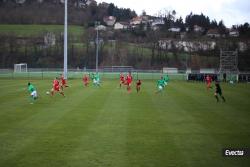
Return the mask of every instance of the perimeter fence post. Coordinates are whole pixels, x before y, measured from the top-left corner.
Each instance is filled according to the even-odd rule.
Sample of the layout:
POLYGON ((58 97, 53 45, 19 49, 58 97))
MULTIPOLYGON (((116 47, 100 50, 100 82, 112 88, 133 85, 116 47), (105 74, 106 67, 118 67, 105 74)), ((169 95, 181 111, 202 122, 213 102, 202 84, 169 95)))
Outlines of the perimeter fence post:
POLYGON ((42 81, 44 79, 43 74, 43 69, 41 70, 42 76, 42 81))

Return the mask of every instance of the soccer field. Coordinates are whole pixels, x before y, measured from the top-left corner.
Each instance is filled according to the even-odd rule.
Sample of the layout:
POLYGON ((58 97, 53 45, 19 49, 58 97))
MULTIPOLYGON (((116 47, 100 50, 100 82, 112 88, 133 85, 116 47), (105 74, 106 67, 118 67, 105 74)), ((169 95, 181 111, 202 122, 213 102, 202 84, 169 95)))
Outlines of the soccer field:
POLYGON ((34 104, 30 104, 27 89, 27 80, 16 80, 0 79, 0 167, 91 167, 95 166, 106 167, 160 167, 171 166, 195 167, 230 166, 234 167, 249 166, 250 162, 250 157, 223 157, 222 148, 250 148, 250 84, 231 85, 227 84, 222 84, 223 93, 227 101, 217 103, 213 96, 214 90, 207 91, 204 83, 177 81, 171 82, 161 94, 155 94, 156 88, 155 81, 143 81, 141 92, 137 94, 134 87, 131 94, 127 93, 125 87, 119 88, 118 80, 104 80, 101 87, 97 88, 91 85, 85 89, 80 79, 68 80, 69 87, 65 91, 65 98, 58 94, 53 97, 45 94, 52 86, 52 80, 35 80, 31 81, 37 89, 40 97, 34 104))

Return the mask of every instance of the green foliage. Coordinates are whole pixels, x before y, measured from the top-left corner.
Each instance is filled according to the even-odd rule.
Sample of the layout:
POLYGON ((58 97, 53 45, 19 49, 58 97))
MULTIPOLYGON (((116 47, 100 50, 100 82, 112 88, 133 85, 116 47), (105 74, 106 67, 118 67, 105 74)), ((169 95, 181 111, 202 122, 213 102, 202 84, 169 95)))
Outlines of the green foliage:
POLYGON ((250 38, 250 27, 249 23, 244 23, 243 25, 239 25, 238 28, 239 32, 241 36, 241 37, 246 38, 250 38))
MULTIPOLYGON (((4 35, 5 34, 15 35, 18 37, 31 37, 38 36, 42 35, 47 32, 53 32, 58 34, 63 33, 64 29, 64 26, 62 25, 34 25, 36 24, 28 25, 22 25, 4 24, 0 24, 0 34, 4 35)), ((70 25, 68 29, 69 30, 69 34, 78 36, 83 35, 85 29, 81 26, 70 25)))
POLYGON ((124 8, 119 8, 112 3, 110 3, 108 8, 107 11, 108 15, 111 16, 115 16, 117 19, 117 21, 127 21, 131 19, 136 16, 136 15, 135 11, 131 11, 131 9, 127 8, 128 9, 124 8))
POLYGON ((210 21, 209 17, 204 15, 201 13, 200 15, 196 14, 194 14, 191 12, 190 14, 186 16, 185 22, 187 26, 188 26, 190 30, 193 30, 193 26, 196 25, 200 26, 206 29, 208 29, 210 26, 210 21))

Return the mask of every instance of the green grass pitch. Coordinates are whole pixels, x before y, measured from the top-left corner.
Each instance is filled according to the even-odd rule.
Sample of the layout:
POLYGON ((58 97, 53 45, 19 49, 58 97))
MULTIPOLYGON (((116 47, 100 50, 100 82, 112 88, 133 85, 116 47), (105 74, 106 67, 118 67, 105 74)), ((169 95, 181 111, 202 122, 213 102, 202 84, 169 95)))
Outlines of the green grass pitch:
POLYGON ((45 94, 51 87, 52 80, 35 80, 31 81, 37 87, 40 97, 34 104, 30 104, 26 87, 28 81, 19 79, 15 80, 0 79, 0 167, 91 167, 95 166, 120 167, 161 167, 170 166, 197 167, 206 166, 211 167, 234 166, 250 166, 250 157, 222 157, 222 148, 250 148, 250 84, 231 85, 222 83, 223 92, 227 101, 217 103, 213 95, 214 90, 207 91, 204 84, 191 82, 177 81, 171 82, 161 94, 156 94, 155 81, 143 81, 141 91, 138 95, 133 87, 133 93, 128 94, 124 88, 120 89, 116 80, 104 80, 100 89, 90 85, 88 88, 84 88, 80 79, 69 80, 70 87, 65 90, 66 98, 58 95, 51 97, 45 94))

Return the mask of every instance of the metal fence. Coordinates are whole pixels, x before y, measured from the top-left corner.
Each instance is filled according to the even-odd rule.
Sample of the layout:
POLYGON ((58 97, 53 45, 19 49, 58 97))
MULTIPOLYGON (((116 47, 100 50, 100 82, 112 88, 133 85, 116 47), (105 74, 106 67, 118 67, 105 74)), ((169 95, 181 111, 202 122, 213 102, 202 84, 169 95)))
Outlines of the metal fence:
MULTIPOLYGON (((9 69, 1 69, 0 72, 0 78, 13 79, 51 79, 57 77, 61 74, 63 73, 63 69, 28 69, 27 72, 14 72, 13 70, 9 69)), ((163 75, 162 70, 138 70, 132 69, 134 70, 130 70, 132 74, 134 79, 145 79, 143 80, 149 79, 153 80, 158 79, 163 75)), ((95 73, 95 69, 69 69, 68 72, 68 79, 78 79, 82 78, 84 74, 95 73)), ((101 78, 104 79, 119 79, 120 73, 121 72, 125 73, 126 75, 127 71, 109 71, 100 69, 99 73, 101 78)), ((171 80, 186 80, 188 76, 184 73, 177 73, 175 74, 167 74, 170 76, 171 80)))
MULTIPOLYGON (((63 73, 63 69, 40 69, 36 68, 34 69, 30 68, 25 72, 14 72, 14 70, 10 69, 0 69, 0 79, 52 79, 59 76, 59 75, 63 73)), ((134 79, 151 80, 156 80, 160 78, 161 76, 167 74, 162 72, 162 70, 144 70, 132 69, 130 70, 132 74, 134 79)), ((196 78, 202 75, 207 75, 206 73, 202 73, 199 71, 193 71, 190 73, 186 73, 186 70, 178 70, 178 73, 167 73, 169 76, 171 80, 190 80, 191 75, 195 75, 196 78)), ((95 69, 69 69, 68 72, 68 79, 81 79, 85 73, 86 74, 95 73, 95 69)), ((115 70, 112 71, 100 69, 99 72, 101 79, 119 79, 120 74, 122 71, 125 75, 128 71, 123 71, 115 70)), ((227 75, 227 81, 233 80, 237 82, 237 81, 242 82, 250 82, 250 72, 242 72, 238 74, 231 74, 227 75)), ((223 76, 216 73, 212 74, 214 75, 218 75, 218 79, 223 80, 223 76)), ((193 79, 199 81, 201 81, 198 79, 193 79)))

